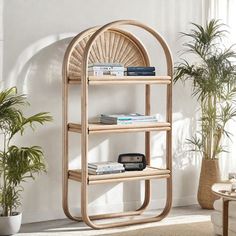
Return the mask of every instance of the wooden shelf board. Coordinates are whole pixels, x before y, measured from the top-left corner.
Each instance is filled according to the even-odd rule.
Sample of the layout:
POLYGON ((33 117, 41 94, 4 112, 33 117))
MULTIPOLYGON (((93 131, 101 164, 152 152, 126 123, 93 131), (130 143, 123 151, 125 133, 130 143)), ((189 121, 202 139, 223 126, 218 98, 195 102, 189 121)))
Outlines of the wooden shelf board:
MULTIPOLYGON (((89 76, 88 79, 88 84, 90 85, 94 85, 113 84, 170 84, 171 82, 171 77, 169 76, 89 76)), ((68 83, 71 84, 80 84, 81 82, 81 78, 79 77, 72 77, 68 78, 68 83)))
MULTIPOLYGON (((147 168, 142 171, 128 171, 121 173, 114 174, 96 175, 88 175, 88 184, 98 184, 116 182, 122 182, 136 180, 159 179, 157 178, 169 178, 170 176, 170 171, 166 169, 161 169, 153 167, 145 167, 147 168)), ((81 170, 70 170, 68 171, 69 179, 70 179, 81 182, 81 170)))
MULTIPOLYGON (((165 122, 150 122, 146 123, 127 124, 123 125, 104 125, 106 124, 97 123, 89 124, 88 128, 88 132, 89 134, 102 133, 111 133, 115 132, 119 133, 126 132, 132 132, 151 131, 167 131, 171 129, 170 124, 171 123, 165 122)), ((68 126, 68 130, 72 132, 76 132, 81 133, 81 124, 69 123, 68 126)))

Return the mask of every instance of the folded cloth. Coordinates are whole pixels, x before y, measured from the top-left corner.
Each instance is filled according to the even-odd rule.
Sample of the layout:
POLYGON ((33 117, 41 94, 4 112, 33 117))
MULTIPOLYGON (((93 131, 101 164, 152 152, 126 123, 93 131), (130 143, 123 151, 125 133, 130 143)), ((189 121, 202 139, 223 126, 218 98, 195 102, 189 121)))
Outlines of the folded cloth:
MULTIPOLYGON (((229 216, 232 217, 236 218, 236 201, 230 201, 229 204, 229 216)), ((218 199, 220 200, 216 200, 214 203, 214 205, 213 205, 215 210, 221 212, 222 212, 222 207, 223 203, 222 199, 218 199)))
MULTIPOLYGON (((222 213, 217 211, 214 211, 211 215, 211 221, 214 225, 214 227, 216 226, 220 228, 222 228, 222 213)), ((231 232, 232 230, 231 234, 234 233, 233 235, 236 236, 236 218, 232 217, 229 217, 228 220, 229 220, 228 223, 228 227, 231 232)), ((220 234, 219 233, 218 230, 216 233, 220 234)))

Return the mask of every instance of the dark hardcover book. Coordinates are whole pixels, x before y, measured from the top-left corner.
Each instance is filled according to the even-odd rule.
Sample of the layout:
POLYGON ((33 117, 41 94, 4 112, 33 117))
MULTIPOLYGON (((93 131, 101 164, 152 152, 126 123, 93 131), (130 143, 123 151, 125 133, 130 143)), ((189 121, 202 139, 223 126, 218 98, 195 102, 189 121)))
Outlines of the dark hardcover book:
POLYGON ((127 72, 154 72, 155 71, 155 67, 127 67, 127 72))
POLYGON ((155 76, 155 72, 150 72, 139 71, 135 72, 127 72, 127 76, 155 76))

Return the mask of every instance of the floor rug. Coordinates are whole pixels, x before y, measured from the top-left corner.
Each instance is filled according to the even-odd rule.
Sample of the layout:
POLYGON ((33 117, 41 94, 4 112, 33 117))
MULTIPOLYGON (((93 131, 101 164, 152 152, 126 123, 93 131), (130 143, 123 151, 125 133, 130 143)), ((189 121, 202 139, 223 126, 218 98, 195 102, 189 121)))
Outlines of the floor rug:
POLYGON ((179 224, 173 225, 159 226, 147 228, 132 230, 119 233, 107 234, 102 234, 102 236, 213 236, 213 226, 211 222, 210 221, 208 222, 199 222, 195 223, 179 224))

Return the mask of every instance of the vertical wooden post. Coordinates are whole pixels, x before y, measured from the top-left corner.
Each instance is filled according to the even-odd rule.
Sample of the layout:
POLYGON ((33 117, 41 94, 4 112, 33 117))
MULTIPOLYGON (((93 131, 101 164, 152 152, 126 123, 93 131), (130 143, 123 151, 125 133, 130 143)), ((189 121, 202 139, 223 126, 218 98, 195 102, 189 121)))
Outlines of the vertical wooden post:
POLYGON ((228 236, 228 212, 229 200, 228 200, 223 197, 222 199, 223 203, 223 207, 222 222, 223 232, 223 236, 228 236))
POLYGON ((83 221, 87 223, 89 221, 88 216, 88 164, 87 166, 88 158, 88 79, 87 75, 88 57, 88 51, 85 51, 85 55, 82 64, 81 88, 81 94, 82 92, 81 101, 81 156, 81 188, 81 213, 83 221))

